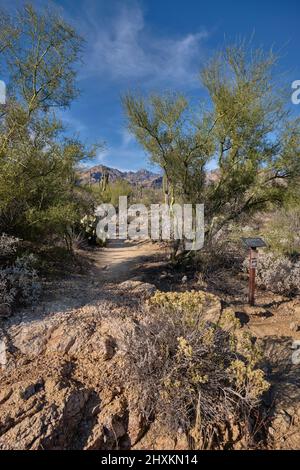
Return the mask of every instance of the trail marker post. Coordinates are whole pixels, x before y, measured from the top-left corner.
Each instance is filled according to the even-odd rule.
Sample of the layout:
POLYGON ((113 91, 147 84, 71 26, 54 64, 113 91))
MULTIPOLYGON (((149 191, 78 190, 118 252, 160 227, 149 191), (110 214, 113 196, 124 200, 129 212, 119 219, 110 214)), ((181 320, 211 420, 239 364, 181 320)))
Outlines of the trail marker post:
POLYGON ((249 304, 253 306, 255 303, 255 276, 257 265, 258 253, 257 248, 262 248, 267 246, 265 242, 260 238, 241 238, 244 244, 249 250, 249 292, 248 296, 249 304))

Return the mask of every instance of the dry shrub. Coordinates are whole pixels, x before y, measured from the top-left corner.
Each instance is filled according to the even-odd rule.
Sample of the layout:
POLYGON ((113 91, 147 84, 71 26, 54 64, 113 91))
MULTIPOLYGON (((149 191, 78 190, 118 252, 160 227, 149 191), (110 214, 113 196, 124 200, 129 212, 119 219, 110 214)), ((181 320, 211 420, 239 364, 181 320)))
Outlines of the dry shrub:
POLYGON ((215 275, 215 273, 227 271, 234 273, 239 271, 243 262, 244 256, 243 248, 240 241, 233 241, 225 236, 224 237, 214 241, 214 243, 205 247, 195 254, 195 259, 198 270, 206 277, 210 277, 215 275))
POLYGON ((72 251, 77 250, 87 250, 88 248, 88 241, 86 237, 81 233, 72 232, 70 237, 71 243, 72 251))
MULTIPOLYGON (((256 282, 258 286, 279 294, 295 294, 299 292, 300 284, 300 261, 291 261, 288 257, 268 252, 270 253, 259 254, 256 276, 256 282)), ((247 258, 243 265, 245 271, 248 271, 249 261, 247 258)))
POLYGON ((41 288, 36 270, 33 268, 36 261, 33 255, 24 255, 21 257, 17 258, 15 262, 11 265, 0 269, 0 308, 4 311, 9 311, 12 307, 20 305, 29 305, 35 302, 38 298, 40 294, 41 288))
POLYGON ((0 259, 1 263, 0 270, 0 315, 5 315, 10 313, 12 308, 22 305, 30 305, 38 300, 41 290, 41 286, 38 279, 38 275, 36 270, 37 260, 33 254, 24 254, 18 257, 18 253, 20 246, 20 239, 3 233, 0 237, 0 259))
POLYGON ((194 292, 195 302, 185 293, 175 293, 174 303, 169 293, 164 294, 159 292, 151 298, 141 321, 137 324, 134 332, 127 334, 126 380, 130 387, 139 388, 139 399, 137 406, 142 414, 150 421, 154 416, 163 420, 175 433, 181 428, 187 435, 193 448, 208 448, 220 446, 224 427, 230 423, 239 422, 245 433, 249 426, 249 417, 253 409, 258 406, 262 394, 269 386, 262 371, 255 367, 261 355, 250 337, 242 334, 233 312, 226 310, 219 325, 201 320, 201 301, 198 293, 194 292))
POLYGON ((16 252, 19 241, 19 239, 8 235, 4 233, 0 235, 0 260, 2 259, 8 258, 14 255, 16 252))

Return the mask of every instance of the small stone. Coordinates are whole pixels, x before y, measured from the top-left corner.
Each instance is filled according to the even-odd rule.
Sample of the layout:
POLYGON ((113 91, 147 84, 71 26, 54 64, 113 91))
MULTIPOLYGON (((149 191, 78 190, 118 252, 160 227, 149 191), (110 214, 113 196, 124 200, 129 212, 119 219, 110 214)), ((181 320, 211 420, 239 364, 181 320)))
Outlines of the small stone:
POLYGON ((92 413, 91 411, 92 416, 96 416, 101 410, 101 406, 102 405, 98 404, 94 407, 93 406, 92 413))
POLYGON ((12 388, 8 388, 0 391, 0 404, 2 404, 9 399, 12 394, 13 391, 12 388))
POLYGON ((295 365, 299 365, 300 363, 300 349, 297 349, 297 350, 293 352, 292 356, 291 360, 292 358, 292 363, 295 365))
POLYGON ((295 322, 291 322, 289 326, 290 330, 294 332, 296 332, 300 330, 300 328, 299 324, 295 322))
POLYGON ((44 388, 44 384, 43 380, 41 380, 37 382, 29 385, 25 390, 20 393, 22 399, 27 400, 36 393, 37 393, 44 388))
POLYGON ((116 349, 116 343, 114 339, 110 335, 103 340, 103 341, 101 345, 101 352, 104 360, 110 360, 114 356, 116 349))
POLYGON ((149 297, 153 295, 157 289, 154 285, 146 282, 128 280, 123 282, 118 286, 118 287, 123 290, 124 294, 128 292, 141 297, 145 298, 149 297))
POLYGON ((272 436, 274 436, 275 432, 275 430, 271 427, 268 428, 268 433, 272 436))
POLYGON ((291 349, 295 350, 299 348, 300 348, 300 340, 294 340, 292 344, 291 349))
POLYGON ((291 414, 286 411, 284 411, 283 418, 285 422, 288 426, 291 425, 292 421, 292 417, 294 413, 291 414))
POLYGON ((182 283, 186 283, 188 279, 186 275, 184 276, 183 276, 181 281, 182 283))

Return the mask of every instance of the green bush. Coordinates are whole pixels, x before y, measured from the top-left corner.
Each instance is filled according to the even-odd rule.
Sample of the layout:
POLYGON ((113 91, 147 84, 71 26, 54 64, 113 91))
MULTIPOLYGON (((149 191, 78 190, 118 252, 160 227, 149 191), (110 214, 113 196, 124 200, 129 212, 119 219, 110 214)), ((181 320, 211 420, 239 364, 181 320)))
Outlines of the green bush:
POLYGON ((94 155, 96 149, 88 150, 76 139, 65 136, 63 125, 55 115, 54 109, 68 107, 78 92, 75 83, 75 65, 80 56, 82 40, 71 27, 58 16, 49 11, 37 11, 28 3, 15 16, 0 14, 0 65, 7 73, 9 95, 5 107, 0 105, 0 233, 5 232, 27 240, 43 243, 57 237, 65 240, 70 229, 78 224, 81 217, 92 209, 92 202, 85 196, 84 191, 76 186, 75 172, 79 162, 94 155))
POLYGON ((127 181, 121 180, 117 180, 107 184, 104 190, 100 186, 94 185, 90 189, 96 200, 99 204, 104 203, 111 203, 117 208, 119 204, 119 197, 124 196, 131 197, 133 193, 132 187, 127 181))
POLYGON ((270 221, 268 222, 264 231, 264 235, 272 251, 279 254, 291 257, 300 255, 300 206, 286 207, 276 212, 272 217, 270 221))

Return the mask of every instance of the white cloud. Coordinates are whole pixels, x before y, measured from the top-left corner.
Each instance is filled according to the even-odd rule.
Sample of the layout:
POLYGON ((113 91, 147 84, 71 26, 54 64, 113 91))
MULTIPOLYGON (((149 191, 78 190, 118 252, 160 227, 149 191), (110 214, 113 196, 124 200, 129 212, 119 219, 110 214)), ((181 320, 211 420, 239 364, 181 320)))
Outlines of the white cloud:
POLYGON ((66 110, 60 110, 56 111, 56 116, 60 119, 68 131, 72 130, 79 134, 80 133, 85 132, 87 129, 86 125, 78 119, 74 117, 70 110, 68 109, 66 110))
POLYGON ((143 13, 139 6, 128 6, 123 5, 117 14, 104 23, 95 23, 92 13, 86 15, 87 22, 85 28, 88 35, 88 55, 86 59, 86 65, 82 71, 82 78, 95 76, 112 80, 123 80, 142 81, 143 85, 149 85, 162 83, 181 84, 188 86, 195 83, 197 79, 197 74, 204 56, 204 42, 208 35, 206 29, 177 38, 159 36, 150 31, 145 23, 143 13))
POLYGON ((125 128, 120 131, 122 141, 121 142, 122 147, 126 148, 135 141, 133 134, 129 132, 126 128, 125 128))
POLYGON ((128 171, 128 168, 131 167, 137 169, 141 168, 145 166, 146 155, 143 149, 137 144, 133 135, 128 132, 126 128, 124 128, 119 131, 120 137, 120 143, 113 145, 108 145, 102 150, 97 154, 96 162, 108 165, 114 167, 116 167, 123 171, 128 171))

